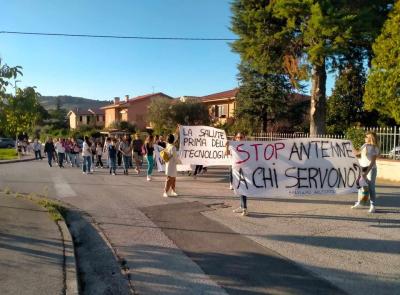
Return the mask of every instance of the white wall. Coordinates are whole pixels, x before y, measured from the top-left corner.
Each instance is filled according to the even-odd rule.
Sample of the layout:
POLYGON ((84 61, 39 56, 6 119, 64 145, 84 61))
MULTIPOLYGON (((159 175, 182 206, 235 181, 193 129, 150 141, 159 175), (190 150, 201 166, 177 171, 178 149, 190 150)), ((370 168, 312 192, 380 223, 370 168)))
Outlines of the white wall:
POLYGON ((388 160, 378 159, 377 162, 378 175, 377 176, 379 179, 392 181, 399 182, 400 182, 400 161, 388 160))

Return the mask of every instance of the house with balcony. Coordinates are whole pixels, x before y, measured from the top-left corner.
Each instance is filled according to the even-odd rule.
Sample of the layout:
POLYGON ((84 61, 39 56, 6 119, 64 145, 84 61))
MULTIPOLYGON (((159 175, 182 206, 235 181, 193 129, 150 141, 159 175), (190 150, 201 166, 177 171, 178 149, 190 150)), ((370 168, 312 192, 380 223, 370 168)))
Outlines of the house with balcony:
POLYGON ((113 104, 101 108, 105 113, 105 128, 109 128, 113 122, 118 122, 125 121, 136 125, 138 129, 143 130, 151 128, 151 124, 147 118, 148 109, 152 101, 162 99, 169 100, 173 101, 173 98, 161 92, 157 92, 159 93, 148 94, 131 98, 127 94, 122 102, 118 96, 114 98, 113 104))
POLYGON ((70 129, 76 129, 82 126, 90 126, 95 127, 100 129, 104 127, 105 121, 105 114, 104 110, 97 108, 81 109, 77 108, 69 111, 67 115, 69 121, 70 129))

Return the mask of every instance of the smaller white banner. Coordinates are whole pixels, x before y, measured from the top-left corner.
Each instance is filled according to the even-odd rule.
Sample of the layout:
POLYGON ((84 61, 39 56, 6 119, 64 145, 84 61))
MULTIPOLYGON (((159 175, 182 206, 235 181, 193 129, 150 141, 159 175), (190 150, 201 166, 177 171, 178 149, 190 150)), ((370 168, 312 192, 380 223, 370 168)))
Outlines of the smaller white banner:
POLYGON ((182 164, 187 165, 219 166, 231 165, 230 158, 225 154, 227 138, 224 130, 206 126, 180 126, 180 139, 179 156, 182 164))

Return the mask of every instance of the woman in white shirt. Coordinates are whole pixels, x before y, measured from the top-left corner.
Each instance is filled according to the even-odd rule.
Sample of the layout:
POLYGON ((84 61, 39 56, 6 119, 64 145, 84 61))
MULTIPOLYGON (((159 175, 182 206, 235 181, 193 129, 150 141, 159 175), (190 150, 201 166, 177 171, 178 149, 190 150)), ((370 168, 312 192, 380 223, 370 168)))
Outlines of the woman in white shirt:
MULTIPOLYGON (((375 132, 367 132, 365 136, 365 143, 357 154, 361 154, 361 158, 359 162, 360 165, 363 169, 362 173, 364 178, 368 179, 368 185, 370 200, 370 206, 369 213, 375 213, 375 205, 376 195, 375 184, 377 175, 377 171, 376 160, 380 153, 379 148, 379 143, 375 132)), ((361 207, 361 205, 358 201, 352 208, 357 208, 361 207)))
POLYGON ((173 144, 175 140, 175 139, 174 135, 170 134, 169 134, 167 138, 168 143, 166 147, 166 150, 169 156, 169 159, 165 166, 165 173, 167 177, 164 190, 163 197, 167 197, 171 196, 176 197, 177 195, 175 185, 176 187, 177 167, 178 157, 176 148, 173 144), (171 192, 169 196, 168 193, 171 188, 171 192))

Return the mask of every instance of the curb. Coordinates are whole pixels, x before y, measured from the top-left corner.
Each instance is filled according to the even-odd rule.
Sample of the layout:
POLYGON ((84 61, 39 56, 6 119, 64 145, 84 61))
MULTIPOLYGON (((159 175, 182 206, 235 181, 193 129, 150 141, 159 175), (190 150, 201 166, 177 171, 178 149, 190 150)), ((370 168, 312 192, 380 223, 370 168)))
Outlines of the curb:
POLYGON ((66 287, 65 294, 68 295, 78 295, 79 291, 77 275, 77 266, 75 256, 75 251, 72 238, 68 228, 64 220, 58 222, 59 227, 63 237, 64 245, 65 272, 65 283, 66 287))
POLYGON ((30 158, 26 159, 22 159, 8 160, 2 160, 0 161, 0 165, 3 164, 15 163, 22 162, 32 161, 36 159, 34 158, 30 158))
MULTIPOLYGON (((135 289, 133 285, 130 277, 129 270, 125 265, 126 263, 125 259, 121 258, 118 254, 113 246, 107 236, 96 221, 94 217, 87 212, 79 208, 67 203, 63 203, 69 206, 66 208, 72 208, 77 211, 71 214, 78 214, 79 218, 80 218, 94 228, 97 233, 101 238, 109 249, 115 260, 118 264, 121 273, 125 280, 126 280, 132 295, 136 295, 138 294, 135 289)), ((80 293, 68 293, 68 273, 67 276, 67 289, 66 295, 74 295, 80 293)), ((68 212, 67 211, 67 215, 72 213, 68 212)), ((76 279, 78 274, 75 274, 76 279)))

